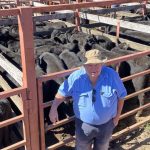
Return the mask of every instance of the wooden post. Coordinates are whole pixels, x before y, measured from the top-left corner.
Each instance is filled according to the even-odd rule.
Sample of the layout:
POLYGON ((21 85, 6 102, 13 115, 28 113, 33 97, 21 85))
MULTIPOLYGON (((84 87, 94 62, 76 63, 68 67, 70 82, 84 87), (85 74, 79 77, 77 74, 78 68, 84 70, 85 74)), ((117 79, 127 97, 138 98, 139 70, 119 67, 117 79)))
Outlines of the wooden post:
POLYGON ((117 23, 116 34, 116 42, 118 42, 120 31, 120 22, 119 19, 117 23))
POLYGON ((20 6, 20 4, 19 0, 16 0, 17 7, 18 6, 20 6))
POLYGON ((142 15, 144 16, 146 13, 146 7, 147 1, 144 1, 143 4, 144 4, 142 10, 142 15))
MULTIPOLYGON (((80 30, 80 15, 79 17, 80 13, 79 15, 79 9, 76 9, 75 18, 76 27, 79 32, 80 30)), ((81 0, 76 0, 76 3, 79 3, 80 1, 81 0)))
POLYGON ((26 87, 27 87, 27 91, 28 109, 29 118, 30 134, 30 139, 31 150, 38 150, 40 149, 39 140, 39 129, 38 110, 37 91, 36 75, 35 68, 34 52, 33 35, 33 29, 32 12, 32 8, 27 7, 25 8, 20 8, 20 14, 18 17, 19 33, 20 39, 21 57, 22 62, 23 78, 23 86, 26 87))

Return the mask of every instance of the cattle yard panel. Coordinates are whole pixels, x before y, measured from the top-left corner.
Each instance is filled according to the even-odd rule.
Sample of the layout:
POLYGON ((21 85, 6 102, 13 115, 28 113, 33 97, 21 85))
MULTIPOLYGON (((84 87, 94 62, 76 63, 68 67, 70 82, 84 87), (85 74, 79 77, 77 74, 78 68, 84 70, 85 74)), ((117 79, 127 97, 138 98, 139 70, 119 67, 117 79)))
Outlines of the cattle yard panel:
MULTIPOLYGON (((129 40, 119 37, 119 41, 122 43, 126 43, 126 44, 130 46, 128 47, 135 49, 139 51, 144 51, 150 49, 150 46, 142 44, 129 40)), ((83 27, 81 27, 81 31, 88 34, 99 35, 107 37, 110 39, 111 39, 112 42, 116 43, 116 36, 115 36, 108 34, 105 33, 100 31, 89 28, 83 27)), ((67 22, 65 22, 66 24, 67 26, 71 28, 71 27, 75 27, 75 25, 67 22)), ((58 22, 63 22, 65 21, 61 21, 56 19, 57 20, 52 20, 52 22, 57 22, 60 21, 58 22)))
MULTIPOLYGON (((122 80, 123 82, 128 81, 135 78, 146 75, 150 74, 150 69, 148 70, 146 70, 142 72, 138 73, 136 73, 127 77, 122 78, 122 80)), ((55 73, 53 74, 52 72, 49 77, 49 75, 47 75, 43 76, 41 81, 40 77, 38 80, 40 81, 38 81, 39 83, 40 86, 43 80, 44 81, 51 79, 49 78, 54 79, 55 79, 57 75, 57 79, 58 78, 58 74, 55 73)), ((49 106, 51 106, 52 102, 53 101, 48 101, 50 102, 46 102, 42 104, 43 108, 45 108, 49 106)), ((60 74, 60 72, 59 75, 60 75, 59 77, 61 76, 61 77, 65 76, 64 71, 61 75, 60 74)), ((68 75, 72 72, 72 70, 69 72, 67 72, 67 76, 68 75)), ((77 70, 77 69, 78 68, 74 69, 77 70)), ((146 91, 148 90, 147 88, 146 91)))
MULTIPOLYGON (((39 105, 40 117, 41 133, 42 149, 45 149, 45 132, 61 126, 70 122, 74 120, 74 116, 70 117, 60 121, 55 124, 50 125, 45 128, 47 129, 44 129, 44 120, 43 115, 44 117, 43 109, 49 106, 51 106, 52 102, 47 102, 45 105, 43 102, 42 87, 42 83, 45 81, 62 77, 66 76, 70 74, 74 71, 80 68, 75 68, 66 71, 62 71, 57 73, 53 73, 39 77, 37 81, 38 83, 39 105)), ((109 60, 106 63, 106 65, 117 64, 121 62, 137 58, 139 57, 139 58, 150 54, 150 51, 148 50, 149 51, 139 52, 135 54, 132 54, 116 58, 109 60)), ((138 123, 130 127, 127 129, 122 130, 125 132, 120 132, 120 131, 112 135, 112 140, 118 138, 123 135, 123 134, 133 130, 143 124, 149 121, 150 119, 150 117, 147 117, 144 122, 138 123)), ((140 110, 143 110, 149 107, 150 107, 150 103, 148 103, 136 109, 130 111, 120 116, 120 120, 125 118, 129 116, 134 114, 140 110)), ((70 137, 70 138, 55 144, 48 147, 46 148, 49 149, 55 149, 60 147, 70 142, 76 138, 74 137, 70 137)), ((122 78, 123 81, 127 81, 137 77, 142 76, 148 74, 150 74, 150 69, 146 70, 146 71, 134 74, 125 78, 122 78)), ((140 93, 144 93, 150 91, 150 87, 143 89, 134 93, 130 94, 125 97, 125 100, 127 100, 140 94, 140 93)))
MULTIPOLYGON (((146 50, 150 48, 148 45, 144 45, 139 43, 136 43, 132 41, 125 39, 119 37, 119 35, 120 27, 121 27, 134 30, 137 31, 135 30, 142 32, 146 32, 148 31, 144 29, 150 28, 148 27, 150 26, 134 23, 128 21, 120 20, 115 19, 101 16, 97 16, 96 14, 105 14, 113 12, 121 11, 125 10, 129 10, 141 8, 145 8, 146 2, 145 0, 144 3, 131 5, 131 2, 129 6, 124 7, 120 7, 108 9, 98 9, 98 8, 93 10, 91 9, 85 11, 79 12, 76 11, 75 16, 78 18, 79 15, 82 18, 96 21, 104 23, 110 25, 110 24, 113 25, 117 26, 117 30, 116 37, 115 37, 112 35, 106 34, 99 31, 97 31, 95 32, 94 30, 85 28, 83 27, 79 27, 80 22, 79 21, 79 19, 75 19, 78 20, 76 23, 77 29, 87 33, 87 32, 90 33, 97 35, 98 34, 102 35, 102 34, 109 38, 114 42, 116 42, 119 40, 122 44, 124 42, 128 44, 131 48, 139 50, 146 50), (96 15, 91 14, 87 14, 88 12, 90 13, 94 13, 96 15), (124 25, 125 24, 127 25, 124 25)), ((57 14, 54 16, 55 15, 50 15, 42 16, 38 18, 35 18, 35 20, 43 20, 54 19, 52 18, 56 17, 56 19, 60 18, 64 15, 66 14, 66 16, 67 16, 66 12, 65 14, 61 15, 60 13, 59 18, 57 14)), ((73 13, 71 13, 67 15, 69 16, 73 13)), ((138 16, 140 15, 135 15, 134 13, 134 16, 138 16)), ((127 15, 131 15, 131 12, 130 14, 127 15)), ((69 25, 69 23, 66 24, 69 25)))
POLYGON ((34 68, 35 68, 34 52, 33 35, 33 30, 32 13, 32 9, 30 8, 20 8, 20 13, 18 16, 19 32, 20 40, 20 44, 22 60, 23 78, 23 86, 25 86, 28 88, 27 91, 29 103, 29 114, 30 130, 31 148, 33 150, 38 150, 39 148, 39 133, 38 114, 38 103, 37 99, 36 80, 36 73, 34 68))
MULTIPOLYGON (((45 137, 44 133, 45 133, 43 117, 43 113, 42 90, 42 82, 47 80, 52 79, 70 74, 71 72, 75 70, 75 69, 67 71, 62 72, 64 73, 58 74, 53 74, 50 78, 49 75, 48 75, 41 77, 36 81, 34 58, 33 37, 33 28, 32 13, 35 13, 60 10, 73 10, 90 7, 99 6, 103 6, 115 4, 120 4, 124 2, 138 2, 135 0, 108 0, 110 1, 91 2, 75 4, 68 4, 53 6, 46 6, 34 8, 17 8, 9 10, 1 10, 0 12, 0 16, 18 15, 18 19, 19 31, 21 50, 22 67, 23 73, 23 87, 26 87, 24 92, 21 95, 25 103, 24 106, 24 115, 18 116, 18 118, 13 119, 9 121, 4 122, 0 124, 0 127, 4 125, 4 126, 15 121, 16 120, 17 121, 24 118, 24 135, 25 139, 24 140, 13 145, 8 148, 10 149, 17 148, 18 146, 26 144, 28 149, 31 149, 36 150, 40 149, 40 143, 42 145, 41 149, 45 149, 45 137), (38 103, 37 99, 39 99, 39 106, 40 122, 40 126, 38 123, 38 103), (36 88, 37 86, 37 81, 38 83, 38 93, 36 88), (39 126, 40 128, 40 133, 42 134, 39 134, 39 126), (39 136, 42 136, 40 137, 41 143, 39 140, 39 136), (37 93, 38 95, 40 97, 37 97, 37 93), (26 135, 25 133, 26 130, 26 135)), ((144 56, 150 54, 150 51, 144 51, 146 52, 141 52, 137 54, 133 54, 129 56, 125 56, 121 57, 111 60, 108 61, 107 64, 117 63, 126 60, 132 59, 141 56, 139 57, 144 56)), ((4 92, 1 93, 0 98, 4 98, 5 97, 10 96, 15 93, 16 94, 20 94, 19 91, 14 90, 10 91, 4 92)), ((48 147, 48 149, 55 149, 56 147, 60 147, 60 145, 65 145, 63 144, 65 143, 61 142, 53 146, 48 147)), ((144 123, 149 121, 150 117, 146 119, 141 123, 139 123, 140 125, 144 123)), ((66 143, 71 141, 75 138, 73 137, 65 141, 66 143)), ((149 105, 145 105, 142 109, 149 107, 149 105)), ((58 126, 59 122, 58 122, 54 127, 58 126)), ((135 127, 132 127, 131 130, 135 129, 135 127)), ((66 122, 70 120, 66 119, 66 122)), ((22 91, 21 88, 20 91, 22 91)), ((149 89, 146 90, 149 91, 149 89)), ((138 127, 137 125, 136 128, 138 127)), ((129 131, 124 131, 127 132, 129 131)))
POLYGON ((26 101, 27 100, 26 93, 27 88, 23 87, 21 87, 19 88, 14 89, 7 91, 1 92, 0 95, 0 99, 4 99, 10 97, 14 95, 20 95, 20 97, 22 97, 23 102, 23 106, 24 108, 22 113, 21 114, 21 115, 14 117, 4 121, 0 122, 0 128, 5 127, 9 125, 11 125, 18 122, 22 121, 23 125, 23 140, 20 141, 16 143, 6 147, 1 150, 8 150, 15 149, 19 148, 23 146, 26 148, 24 149, 30 149, 31 146, 30 145, 29 140, 26 139, 29 138, 29 130, 28 119, 28 115, 27 111, 28 109, 26 101))
MULTIPOLYGON (((38 150, 40 146, 39 145, 39 133, 38 114, 37 94, 36 87, 36 80, 34 58, 33 39, 33 35, 32 16, 32 9, 30 8, 13 8, 15 9, 7 10, 1 10, 0 12, 0 16, 6 16, 13 15, 18 16, 19 34, 20 38, 21 56, 22 65, 23 77, 23 87, 27 87, 25 93, 22 97, 24 105, 24 114, 23 131, 27 131, 26 134, 24 132, 24 139, 26 143, 27 149, 29 149, 38 150), (24 21, 27 20, 29 21, 24 21), (30 137, 29 135, 30 132, 30 137)), ((17 146, 15 144, 9 147, 11 149, 15 149, 13 148, 17 146)), ((25 142, 21 142, 22 145, 25 142)))
POLYGON ((127 0, 105 0, 107 1, 102 0, 104 1, 94 2, 79 3, 71 4, 56 5, 52 5, 40 7, 33 7, 32 9, 34 14, 35 13, 39 13, 52 11, 63 10, 74 10, 83 8, 94 7, 103 7, 107 5, 118 4, 127 3, 138 2, 138 0, 129 0, 131 1, 127 0))

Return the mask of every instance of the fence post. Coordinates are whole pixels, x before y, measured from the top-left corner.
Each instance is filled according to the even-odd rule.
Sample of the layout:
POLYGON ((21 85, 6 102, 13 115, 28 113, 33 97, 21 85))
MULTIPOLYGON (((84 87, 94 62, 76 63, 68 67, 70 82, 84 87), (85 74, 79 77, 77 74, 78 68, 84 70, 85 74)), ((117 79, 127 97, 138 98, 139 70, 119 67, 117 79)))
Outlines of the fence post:
POLYGON ((27 7, 25 8, 20 8, 20 13, 18 17, 19 34, 20 38, 21 59, 22 63, 23 79, 23 86, 26 87, 27 87, 27 98, 29 106, 28 112, 29 118, 30 138, 27 140, 30 140, 31 150, 38 150, 40 149, 39 140, 39 128, 38 109, 37 91, 36 74, 35 69, 34 50, 33 31, 32 9, 33 8, 27 7))

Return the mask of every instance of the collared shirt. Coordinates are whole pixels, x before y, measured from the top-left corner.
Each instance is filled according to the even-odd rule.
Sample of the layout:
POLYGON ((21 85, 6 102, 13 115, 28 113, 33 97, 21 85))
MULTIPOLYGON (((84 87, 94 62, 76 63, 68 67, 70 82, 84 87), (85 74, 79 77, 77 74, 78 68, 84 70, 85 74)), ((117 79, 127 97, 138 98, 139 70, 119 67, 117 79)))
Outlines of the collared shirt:
POLYGON ((112 118, 116 116, 117 111, 117 107, 118 101, 123 99, 127 94, 126 90, 117 72, 110 68, 105 66, 103 66, 101 72, 99 76, 96 84, 94 88, 93 86, 92 88, 91 82, 86 72, 84 67, 81 68, 70 75, 67 80, 64 81, 60 87, 58 91, 58 93, 65 97, 70 96, 74 97, 73 98, 73 107, 75 115, 78 118, 84 122, 91 124, 96 125, 104 124, 112 118), (96 90, 95 95, 94 95, 96 99, 95 102, 92 102, 92 94, 93 88, 96 90))

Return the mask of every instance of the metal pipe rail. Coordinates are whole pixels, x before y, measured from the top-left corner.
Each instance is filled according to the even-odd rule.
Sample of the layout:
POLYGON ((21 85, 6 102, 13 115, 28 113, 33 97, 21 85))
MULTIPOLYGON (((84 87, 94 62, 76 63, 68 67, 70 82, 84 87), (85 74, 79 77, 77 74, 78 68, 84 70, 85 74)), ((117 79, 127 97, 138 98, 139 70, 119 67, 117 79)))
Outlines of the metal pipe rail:
POLYGON ((21 94, 26 93, 27 88, 23 87, 19 87, 19 88, 9 90, 2 92, 0 92, 0 99, 4 99, 10 97, 14 95, 18 95, 21 94))
MULTIPOLYGON (((45 143, 45 138, 43 133, 47 132, 47 131, 60 126, 70 122, 74 120, 74 116, 70 117, 58 122, 54 125, 50 125, 45 129, 44 130, 44 125, 41 125, 45 122, 44 121, 43 115, 44 117, 43 111, 43 107, 45 107, 45 106, 42 101, 42 98, 43 96, 41 92, 42 90, 42 85, 43 81, 49 80, 51 79, 55 79, 61 77, 67 76, 67 75, 80 68, 75 68, 66 71, 62 71, 57 73, 54 73, 42 76, 37 79, 38 85, 39 103, 40 116, 41 126, 42 139, 41 139, 43 144, 44 141, 45 143)), ((134 59, 140 57, 145 56, 149 54, 150 54, 150 51, 143 51, 145 52, 140 52, 133 54, 127 55, 120 57, 109 60, 106 63, 106 65, 108 65, 122 62, 123 61, 134 59)), ((131 94, 125 97, 125 101, 126 100, 135 96, 139 95, 141 93, 145 92, 150 91, 150 86, 149 88, 143 89, 134 93, 131 94)), ((135 75, 131 75, 131 77, 126 77, 128 78, 122 79, 126 81, 136 77, 138 77, 145 74, 149 74, 150 72, 150 70, 146 70, 148 71, 144 71, 144 74, 143 72, 134 74, 135 75)), ((139 109, 141 110, 150 106, 146 106, 142 108, 140 108, 138 109, 131 113, 131 114, 136 113, 139 109)), ((46 105, 47 106, 53 102, 47 102, 46 105)), ((44 146, 46 145, 42 144, 43 148, 46 147, 44 146)), ((129 116, 130 114, 130 113, 128 114, 129 116)), ((54 146, 53 144, 52 148, 54 146)), ((57 148, 56 146, 55 148, 57 148)), ((127 118, 127 115, 126 116, 127 118)))
MULTIPOLYGON (((105 64, 108 65, 115 64, 125 61, 131 60, 133 59, 142 57, 150 54, 150 50, 146 50, 148 51, 139 52, 132 54, 127 55, 119 57, 113 59, 107 60, 105 64)), ((74 71, 80 68, 81 67, 77 67, 77 68, 70 69, 68 70, 62 71, 55 73, 53 73, 41 76, 42 77, 38 77, 38 80, 37 78, 39 84, 40 84, 45 81, 52 79, 56 79, 57 78, 66 76, 70 74, 74 71)))
MULTIPOLYGON (((19 33, 20 41, 21 57, 23 76, 22 81, 23 85, 22 89, 24 87, 28 88, 21 95, 23 103, 23 118, 20 118, 20 116, 17 117, 22 120, 23 132, 23 137, 25 141, 25 149, 30 149, 34 150, 34 149, 38 150, 40 149, 39 140, 39 132, 38 111, 36 82, 35 65, 34 58, 33 39, 33 35, 32 22, 33 24, 32 15, 32 9, 30 8, 23 7, 17 8, 5 10, 0 10, 0 15, 1 17, 6 16, 17 16, 18 18, 19 33)), ((9 93, 9 91, 7 91, 2 93, 1 98, 3 98, 11 95, 13 92, 9 93)), ((9 146, 9 150, 14 148, 16 144, 9 146)), ((4 125, 8 124, 5 122, 3 122, 4 125)), ((17 120, 13 117, 13 121, 17 120)), ((17 91, 13 93, 18 94, 17 91)), ((7 121, 10 123, 11 121, 12 120, 7 121)), ((4 148, 7 149, 7 148, 8 147, 4 148)))
MULTIPOLYGON (((65 124, 66 123, 71 122, 73 118, 73 116, 71 117, 66 118, 68 119, 64 119, 64 121, 62 120, 58 122, 54 125, 55 124, 49 125, 46 129, 46 131, 50 130, 65 124)), ((143 89, 134 93, 130 94, 123 99, 126 100, 127 100, 140 94, 146 92, 150 91, 150 87, 143 89)), ((141 111, 143 108, 142 106, 142 108, 140 107, 139 107, 141 111)), ((150 104, 150 103, 149 103, 148 108, 150 104)), ((137 108, 136 113, 138 110, 137 108)))
MULTIPOLYGON (((33 7, 32 10, 33 13, 39 13, 52 11, 63 10, 74 10, 84 8, 95 7, 99 7, 108 5, 117 4, 137 2, 139 2, 139 0, 102 0, 104 1, 94 2, 79 3, 77 4, 65 4, 57 5, 53 5, 38 7, 33 7)), ((20 13, 19 9, 21 8, 15 8, 13 9, 5 10, 1 10, 0 12, 0 16, 4 16, 17 15, 20 13)), ((142 0, 140 1, 144 1, 146 0, 142 0)))
MULTIPOLYGON (((0 17, 13 16, 18 16, 19 34, 20 38, 21 58, 23 74, 23 87, 27 87, 26 91, 21 94, 24 104, 24 111, 23 115, 24 115, 23 125, 24 139, 26 142, 26 148, 34 150, 45 149, 45 142, 43 113, 42 98, 42 92, 41 94, 42 88, 41 82, 39 79, 38 83, 39 87, 38 88, 38 94, 36 88, 37 84, 35 72, 34 68, 35 68, 34 56, 33 35, 33 21, 32 17, 33 13, 39 13, 51 11, 64 10, 73 10, 90 7, 102 7, 107 5, 126 3, 139 2, 139 0, 102 0, 98 2, 77 3, 75 4, 70 4, 54 5, 39 7, 22 7, 5 10, 0 10, 0 17), (37 102, 38 98, 36 97, 39 96, 39 104, 37 102), (39 118, 38 118, 38 109, 40 110, 39 113, 39 118), (39 119, 40 118, 40 127, 39 126, 39 119), (39 141, 39 137, 40 135, 41 141, 39 141), (41 134, 39 134, 39 129, 40 129, 41 134)), ((146 51, 142 53, 141 52, 138 56, 134 55, 131 55, 131 59, 136 58, 136 57, 140 57, 139 55, 144 56, 148 54, 150 54, 150 52, 146 51)), ((130 59, 126 56, 125 56, 120 59, 121 60, 113 59, 114 63, 117 63, 122 60, 130 59)), ((8 90, 5 94, 5 91, 2 96, 1 94, 1 98, 3 98, 9 96, 14 92, 16 94, 14 91, 9 94, 8 90)), ((10 120, 6 122, 3 122, 2 126, 5 125, 9 124, 11 122, 10 120)), ((66 75, 69 74, 67 71, 62 73, 62 75, 66 75)), ((47 75, 46 77, 42 78, 46 81, 45 79, 48 79, 47 75)), ((8 148, 13 149, 13 145, 12 145, 8 148)), ((108 61, 107 64, 112 63, 111 61, 108 61)), ((54 75, 53 78, 55 78, 54 75)), ((72 70, 73 71, 76 69, 72 70)), ((16 145, 18 144, 17 142, 16 145)))
POLYGON ((14 150, 19 148, 25 145, 27 143, 25 142, 27 141, 23 140, 21 141, 20 141, 16 143, 11 145, 12 146, 7 146, 7 147, 0 149, 3 150, 14 150))
POLYGON ((122 78, 123 83, 124 82, 135 78, 141 76, 145 75, 150 74, 150 69, 137 73, 133 74, 127 77, 122 78))
POLYGON ((29 128, 27 122, 28 122, 27 113, 27 104, 25 100, 28 98, 26 96, 27 88, 23 87, 19 87, 19 88, 9 90, 2 92, 0 92, 0 100, 3 99, 5 99, 14 95, 20 95, 22 97, 23 105, 23 109, 24 107, 22 114, 18 116, 5 120, 0 122, 0 128, 2 128, 13 124, 18 122, 22 121, 23 125, 23 133, 24 137, 23 137, 24 139, 23 140, 11 145, 4 148, 1 150, 6 150, 15 149, 23 146, 27 147, 25 146, 29 147, 29 143, 26 139, 26 136, 29 136, 29 128))
MULTIPOLYGON (((138 0, 100 0, 97 2, 87 2, 83 3, 69 4, 56 5, 52 5, 40 7, 33 7, 32 10, 33 8, 33 13, 39 13, 51 11, 62 10, 74 10, 83 8, 96 7, 102 7, 107 5, 118 4, 126 3, 139 2, 138 0)), ((144 3, 144 0, 143 1, 144 3)))
MULTIPOLYGON (((148 122, 150 121, 150 117, 145 117, 147 118, 143 121, 140 121, 140 122, 130 126, 131 127, 128 127, 120 131, 115 133, 112 135, 112 139, 110 140, 114 140, 122 136, 123 134, 128 133, 137 128, 143 124, 148 122)), ((59 143, 53 145, 48 147, 47 150, 52 150, 60 147, 74 140, 75 140, 75 136, 71 137, 59 142, 59 143)), ((146 108, 150 107, 150 102, 149 104, 143 105, 143 106, 136 109, 128 112, 120 116, 119 120, 120 118, 120 120, 123 119, 128 116, 135 114, 137 111, 142 110, 146 108)), ((67 123, 69 122, 64 122, 67 123)))
MULTIPOLYGON (((111 140, 111 141, 116 139, 122 136, 123 135, 128 133, 138 128, 140 128, 138 127, 150 121, 150 116, 148 117, 145 118, 147 119, 143 119, 145 120, 138 122, 140 123, 135 123, 135 124, 125 128, 125 129, 122 130, 118 132, 113 134, 111 140)), ((64 145, 75 140, 75 136, 71 136, 71 137, 62 141, 58 142, 58 143, 53 145, 46 148, 46 150, 53 150, 59 148, 64 145)))
MULTIPOLYGON (((138 77, 145 75, 150 74, 150 69, 139 73, 136 73, 127 77, 122 78, 121 80, 124 82, 138 77)), ((51 106, 51 105, 53 101, 49 101, 51 102, 47 102, 43 103, 43 108, 45 108, 51 106)), ((49 73, 49 75, 50 75, 50 74, 49 73)))
POLYGON ((3 121, 0 122, 0 128, 2 128, 9 125, 16 123, 22 120, 23 120, 24 116, 23 114, 18 116, 17 116, 13 118, 3 121))
POLYGON ((124 129, 112 135, 112 140, 114 140, 122 136, 123 135, 128 133, 138 128, 140 128, 138 127, 150 121, 150 116, 149 116, 144 118, 147 118, 145 119, 144 120, 134 124, 134 125, 127 127, 124 129))
MULTIPOLYGON (((55 14, 48 14, 40 16, 34 16, 33 19, 35 21, 44 21, 54 19, 60 19, 65 18, 70 19, 74 17, 75 15, 75 13, 73 12, 71 13, 65 13, 59 14, 61 13, 55 14)), ((140 5, 131 6, 123 7, 113 8, 109 9, 93 10, 89 10, 89 13, 92 13, 93 11, 99 14, 103 14, 119 11, 134 9, 137 9, 142 7, 144 6, 140 4, 140 5)), ((0 20, 0 25, 10 25, 14 24, 13 25, 18 23, 17 20, 18 19, 6 18, 8 19, 4 19, 0 20)))

